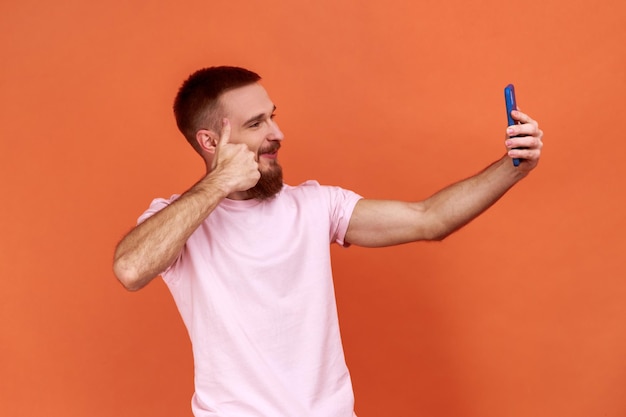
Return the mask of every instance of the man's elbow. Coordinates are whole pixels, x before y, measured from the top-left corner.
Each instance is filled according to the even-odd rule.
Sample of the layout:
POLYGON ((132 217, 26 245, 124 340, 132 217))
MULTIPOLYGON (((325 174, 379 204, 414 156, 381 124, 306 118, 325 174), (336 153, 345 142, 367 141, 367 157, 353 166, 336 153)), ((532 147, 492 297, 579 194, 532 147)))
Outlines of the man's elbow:
POLYGON ((116 259, 113 264, 113 270, 114 274, 120 283, 129 291, 136 291, 144 287, 148 283, 143 281, 140 275, 136 269, 131 267, 125 263, 122 259, 116 259))
POLYGON ((442 241, 449 236, 456 230, 443 223, 433 223, 427 229, 424 233, 424 240, 429 241, 438 242, 442 241))
POLYGON ((436 232, 438 233, 433 233, 427 236, 424 240, 432 242, 441 242, 446 238, 452 233, 442 232, 436 232))

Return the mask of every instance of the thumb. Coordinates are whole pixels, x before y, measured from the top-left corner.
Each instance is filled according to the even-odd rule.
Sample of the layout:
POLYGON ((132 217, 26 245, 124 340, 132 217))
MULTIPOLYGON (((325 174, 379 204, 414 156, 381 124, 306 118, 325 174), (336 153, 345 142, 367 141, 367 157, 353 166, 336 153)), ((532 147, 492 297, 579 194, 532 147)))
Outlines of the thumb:
POLYGON ((215 147, 215 152, 211 166, 211 170, 214 170, 216 167, 219 159, 220 149, 229 143, 231 128, 229 120, 225 117, 222 121, 222 128, 217 143, 215 147))
POLYGON ((222 128, 218 144, 220 147, 224 145, 229 143, 231 131, 231 126, 229 121, 226 117, 222 121, 222 128))

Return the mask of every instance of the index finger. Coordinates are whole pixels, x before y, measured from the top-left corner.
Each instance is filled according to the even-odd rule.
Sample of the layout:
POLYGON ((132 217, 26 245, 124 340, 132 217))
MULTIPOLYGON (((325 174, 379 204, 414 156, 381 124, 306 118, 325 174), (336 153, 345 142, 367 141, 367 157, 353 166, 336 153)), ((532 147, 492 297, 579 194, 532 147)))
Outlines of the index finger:
POLYGON ((524 124, 531 123, 535 122, 534 121, 530 116, 525 113, 524 113, 518 109, 519 110, 516 110, 512 111, 512 117, 516 120, 524 124))

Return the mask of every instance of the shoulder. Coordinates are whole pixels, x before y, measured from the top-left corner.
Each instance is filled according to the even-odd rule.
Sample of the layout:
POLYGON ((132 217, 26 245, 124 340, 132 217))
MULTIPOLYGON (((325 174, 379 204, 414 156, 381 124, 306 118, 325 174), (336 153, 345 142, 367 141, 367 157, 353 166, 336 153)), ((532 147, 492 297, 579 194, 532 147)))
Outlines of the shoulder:
POLYGON ((314 180, 308 180, 296 185, 292 185, 284 184, 282 192, 286 193, 303 192, 310 191, 322 187, 318 181, 314 180))
POLYGON ((285 184, 281 193, 288 195, 297 195, 299 194, 304 195, 319 194, 317 195, 325 194, 329 195, 341 193, 352 193, 352 191, 343 188, 338 186, 328 185, 324 185, 315 180, 308 180, 300 184, 293 186, 285 184))
POLYGON ((295 186, 285 185, 281 193, 281 197, 287 199, 311 201, 328 205, 333 205, 338 204, 342 205, 346 203, 350 205, 354 202, 362 197, 356 193, 338 186, 324 185, 314 180, 309 180, 295 186))

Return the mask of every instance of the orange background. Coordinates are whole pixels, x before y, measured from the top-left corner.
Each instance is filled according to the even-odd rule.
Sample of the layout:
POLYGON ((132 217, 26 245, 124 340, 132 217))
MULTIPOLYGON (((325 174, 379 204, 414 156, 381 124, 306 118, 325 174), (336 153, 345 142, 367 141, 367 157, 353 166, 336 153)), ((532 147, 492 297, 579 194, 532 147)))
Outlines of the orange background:
POLYGON ((192 358, 186 332, 163 281, 157 280, 138 293, 125 292, 110 272, 114 246, 152 199, 183 191, 203 174, 203 164, 176 129, 170 106, 178 87, 188 74, 202 67, 222 64, 241 65, 259 72, 278 109, 278 120, 287 138, 280 156, 289 184, 310 179, 346 187, 372 198, 420 199, 451 182, 476 172, 505 152, 502 143, 505 120, 502 88, 514 81, 520 106, 541 122, 546 144, 540 168, 484 215, 442 243, 420 243, 385 249, 333 248, 336 287, 347 360, 352 371, 358 416, 510 416, 626 416, 625 156, 626 6, 622 0, 438 1, 277 0, 255 1, 49 1, 19 0, 0 4, 0 171, 2 199, 0 222, 0 414, 8 416, 191 416, 192 358))

